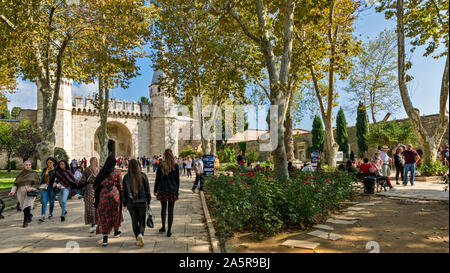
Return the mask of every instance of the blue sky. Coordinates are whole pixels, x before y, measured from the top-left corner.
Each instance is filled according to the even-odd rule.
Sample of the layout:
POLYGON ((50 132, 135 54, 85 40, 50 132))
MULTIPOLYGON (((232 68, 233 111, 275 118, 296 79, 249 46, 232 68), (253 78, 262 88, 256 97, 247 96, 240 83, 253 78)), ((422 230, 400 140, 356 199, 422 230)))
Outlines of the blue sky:
MULTIPOLYGON (((426 115, 438 113, 439 109, 439 97, 441 81, 445 62, 444 57, 437 60, 430 57, 423 57, 423 48, 418 48, 411 57, 413 66, 410 72, 413 75, 414 79, 409 86, 412 101, 414 106, 420 109, 421 113, 426 115)), ((142 96, 150 97, 148 87, 151 82, 153 72, 152 63, 149 58, 143 58, 138 61, 141 75, 133 79, 128 89, 124 90, 119 88, 112 91, 112 97, 124 100, 134 101, 139 101, 142 96)), ((395 22, 386 20, 383 14, 376 13, 373 8, 362 13, 358 19, 356 25, 356 34, 363 42, 372 39, 385 29, 395 29, 395 22)), ((19 81, 19 87, 17 92, 7 96, 10 101, 7 108, 12 109, 15 105, 26 109, 37 109, 36 97, 37 99, 36 86, 28 81, 19 81)), ((95 92, 96 88, 95 84, 85 85, 80 85, 75 83, 72 91, 74 95, 89 95, 95 92)), ((300 124, 300 128, 310 130, 312 125, 312 121, 307 113, 300 124)), ((350 112, 346 112, 348 126, 355 125, 356 117, 350 112)), ((390 119, 407 117, 403 108, 390 119)), ((341 91, 338 100, 339 105, 344 104, 346 100, 346 94, 341 91)), ((151 48, 147 47, 147 53, 150 53, 151 48)), ((344 85, 338 82, 337 87, 344 85)), ((250 124, 250 128, 256 127, 250 124)), ((338 106, 335 111, 336 114, 338 106)))

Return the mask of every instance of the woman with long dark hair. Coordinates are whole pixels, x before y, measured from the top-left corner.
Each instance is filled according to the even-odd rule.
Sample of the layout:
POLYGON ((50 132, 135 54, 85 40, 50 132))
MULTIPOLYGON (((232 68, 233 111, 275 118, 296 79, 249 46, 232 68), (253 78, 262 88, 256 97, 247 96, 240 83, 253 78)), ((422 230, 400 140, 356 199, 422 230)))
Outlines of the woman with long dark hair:
POLYGON ((98 226, 97 224, 96 234, 103 234, 103 241, 102 246, 107 246, 108 242, 108 236, 112 229, 114 229, 114 237, 119 237, 121 233, 119 230, 122 220, 123 222, 121 203, 121 194, 122 190, 121 177, 121 171, 115 168, 116 159, 110 155, 107 159, 105 164, 97 176, 94 183, 94 189, 99 192, 96 198, 98 198, 97 210, 98 214, 98 226))
POLYGON ((37 195, 37 191, 40 181, 39 175, 31 169, 31 162, 27 160, 23 163, 24 168, 23 171, 18 174, 15 180, 9 196, 11 196, 17 193, 17 198, 19 202, 21 210, 24 212, 24 216, 23 227, 27 227, 32 220, 31 210, 37 195), (35 196, 30 194, 31 191, 36 192, 35 196))
POLYGON ((154 192, 157 198, 161 203, 161 210, 162 228, 158 231, 162 232, 166 232, 165 228, 166 208, 168 212, 168 225, 167 236, 170 237, 172 233, 171 234, 171 229, 173 221, 174 209, 175 201, 178 200, 179 190, 179 168, 175 162, 173 153, 170 149, 166 149, 164 153, 164 158, 160 164, 157 170, 155 181, 155 187, 154 192))
POLYGON ((147 176, 142 171, 136 159, 130 159, 128 167, 128 173, 124 176, 123 183, 123 204, 129 211, 132 221, 132 226, 135 237, 137 241, 135 245, 142 247, 144 244, 143 236, 145 231, 146 219, 146 208, 150 208, 150 203, 151 197, 150 192, 150 188, 147 176))
POLYGON ((56 159, 52 157, 49 157, 46 162, 46 168, 42 169, 40 189, 41 205, 41 217, 38 221, 45 222, 45 218, 47 206, 47 203, 49 203, 49 214, 48 219, 50 219, 54 216, 52 215, 54 208, 54 203, 56 195, 54 188, 56 187, 55 180, 56 171, 57 163, 56 159))
POLYGON ((61 222, 65 221, 65 217, 67 213, 66 208, 67 200, 72 188, 76 187, 75 179, 70 169, 68 162, 64 160, 59 160, 58 167, 56 171, 55 178, 56 188, 60 191, 59 194, 58 200, 62 210, 61 217, 61 222))
POLYGON ((98 219, 97 211, 94 205, 94 196, 95 192, 93 186, 95 179, 99 172, 98 160, 95 156, 90 158, 90 163, 89 167, 87 167, 82 176, 80 183, 85 186, 84 198, 85 210, 85 225, 91 225, 90 232, 91 233, 95 232, 98 219))

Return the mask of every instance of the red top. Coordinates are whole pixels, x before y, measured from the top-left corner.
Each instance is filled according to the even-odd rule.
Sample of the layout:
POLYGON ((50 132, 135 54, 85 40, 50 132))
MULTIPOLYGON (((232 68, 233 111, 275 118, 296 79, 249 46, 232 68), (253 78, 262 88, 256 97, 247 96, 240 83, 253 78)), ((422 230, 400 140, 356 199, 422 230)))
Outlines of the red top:
POLYGON ((419 156, 417 152, 413 149, 409 150, 406 150, 402 152, 402 156, 403 155, 405 160, 405 164, 411 164, 416 163, 416 156, 419 156))
POLYGON ((370 173, 369 170, 371 167, 374 168, 376 168, 370 163, 364 163, 360 165, 359 168, 361 172, 368 174, 370 173))

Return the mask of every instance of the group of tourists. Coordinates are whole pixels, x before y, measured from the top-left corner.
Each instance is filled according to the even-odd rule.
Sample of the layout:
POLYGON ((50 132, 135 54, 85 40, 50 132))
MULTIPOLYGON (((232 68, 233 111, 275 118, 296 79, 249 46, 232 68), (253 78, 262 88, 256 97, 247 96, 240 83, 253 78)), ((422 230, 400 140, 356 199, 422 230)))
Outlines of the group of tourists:
POLYGON ((410 185, 414 186, 415 173, 416 167, 421 158, 418 152, 414 149, 412 143, 406 146, 402 144, 398 144, 392 149, 393 159, 388 155, 389 147, 383 146, 381 151, 376 151, 371 160, 364 158, 361 163, 358 164, 359 172, 365 175, 374 175, 378 174, 385 177, 389 177, 391 173, 391 166, 394 165, 396 172, 396 184, 400 185, 399 178, 400 177, 403 185, 406 186, 408 182, 408 174, 410 178, 410 185))
MULTIPOLYGON (((121 233, 120 228, 123 218, 123 211, 128 210, 131 216, 133 232, 136 239, 136 245, 142 247, 144 243, 143 235, 145 231, 147 211, 150 207, 151 193, 148 179, 137 159, 131 159, 127 161, 127 172, 122 180, 121 170, 117 168, 117 159, 111 156, 106 159, 104 167, 100 168, 97 157, 92 157, 89 161, 89 166, 85 168, 78 182, 83 185, 84 208, 85 224, 90 226, 89 232, 103 235, 102 246, 107 246, 109 234, 114 230, 114 237, 120 237, 121 233)), ((41 175, 32 170, 30 161, 24 162, 24 168, 15 179, 14 184, 8 196, 16 194, 21 208, 24 214, 23 227, 27 227, 32 221, 33 216, 31 212, 36 197, 40 194, 41 198, 41 213, 40 222, 45 222, 53 217, 55 196, 59 194, 58 199, 61 209, 61 222, 64 222, 67 215, 66 204, 70 192, 77 187, 76 179, 71 170, 71 166, 64 159, 57 162, 55 158, 49 157, 41 175), (47 204, 49 204, 49 210, 47 219, 47 204)), ((166 215, 167 217, 167 236, 171 237, 175 202, 179 198, 180 168, 171 150, 167 149, 157 166, 154 190, 154 194, 161 203, 161 212, 162 226, 159 232, 166 232, 166 215)), ((197 167, 196 172, 201 175, 202 167, 197 167)), ((195 166, 201 166, 197 162, 195 166)))

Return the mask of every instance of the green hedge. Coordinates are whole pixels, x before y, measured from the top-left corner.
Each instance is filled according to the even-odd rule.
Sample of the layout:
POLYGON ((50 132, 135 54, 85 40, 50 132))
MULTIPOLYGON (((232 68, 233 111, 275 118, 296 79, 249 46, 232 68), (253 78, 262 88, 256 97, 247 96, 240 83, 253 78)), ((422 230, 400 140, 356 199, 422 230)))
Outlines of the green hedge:
POLYGON ((272 170, 267 172, 247 173, 234 172, 233 174, 210 176, 205 183, 210 202, 210 209, 217 222, 219 232, 226 238, 231 236, 236 232, 254 232, 259 239, 276 234, 286 228, 300 228, 324 220, 330 211, 337 207, 339 202, 347 198, 355 192, 351 182, 356 180, 354 176, 345 172, 336 172, 330 173, 316 172, 312 173, 302 172, 291 173, 291 178, 284 182, 279 180, 274 175, 272 170))
POLYGON ((437 160, 433 162, 424 162, 420 164, 417 168, 417 169, 423 177, 424 176, 442 176, 447 173, 447 167, 442 165, 442 163, 438 160, 437 160))
POLYGON ((198 153, 197 151, 193 150, 191 146, 189 145, 187 145, 185 149, 186 150, 184 150, 179 154, 181 158, 184 158, 189 156, 193 157, 197 157, 198 153))

